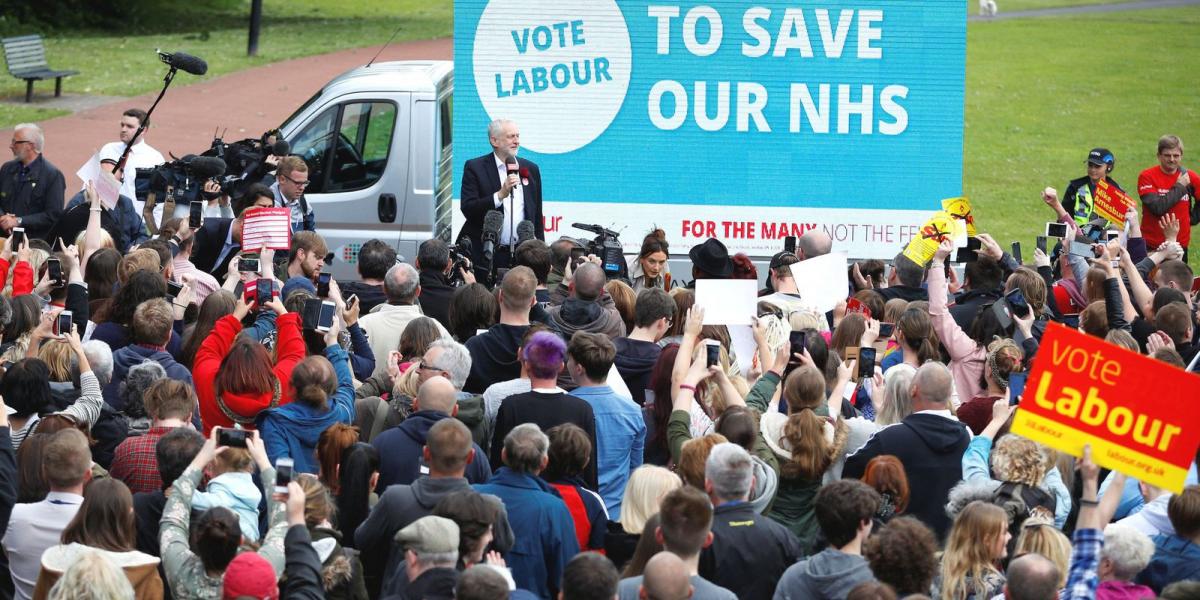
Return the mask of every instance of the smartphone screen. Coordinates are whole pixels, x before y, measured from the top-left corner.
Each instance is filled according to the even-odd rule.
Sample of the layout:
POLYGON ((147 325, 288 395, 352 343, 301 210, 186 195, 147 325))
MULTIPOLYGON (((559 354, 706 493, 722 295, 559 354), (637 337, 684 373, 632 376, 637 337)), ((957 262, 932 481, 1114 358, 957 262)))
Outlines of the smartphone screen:
POLYGON ((1036 241, 1036 247, 1044 254, 1048 254, 1047 245, 1047 236, 1037 236, 1036 241))
POLYGON ((719 364, 720 346, 716 344, 706 344, 706 354, 707 366, 714 366, 719 364))
POLYGON ((256 304, 261 308, 267 303, 271 301, 273 293, 273 284, 271 280, 263 278, 261 278, 256 281, 256 304))
POLYGON ((239 256, 238 267, 239 272, 254 273, 258 273, 259 269, 259 258, 256 256, 245 255, 240 257, 239 256))
POLYGON ((1065 238, 1067 235, 1067 227, 1066 223, 1056 222, 1046 222, 1046 229, 1045 233, 1046 237, 1061 238, 1065 238))
POLYGON ((65 310, 58 315, 55 325, 55 334, 69 335, 71 332, 73 321, 73 311, 65 310))
POLYGON ((47 268, 47 274, 49 279, 55 288, 60 288, 65 286, 60 259, 51 257, 46 260, 47 268))
POLYGON ((18 251, 25 240, 25 233, 23 227, 13 227, 10 240, 14 254, 18 251))
POLYGON ((992 310, 996 317, 1002 329, 1006 330, 1011 327, 1012 321, 1008 304, 1003 300, 998 300, 992 306, 992 310))
POLYGON ((291 458, 280 457, 276 462, 276 474, 274 492, 281 494, 288 494, 288 485, 291 481, 293 476, 293 467, 294 463, 291 458))
POLYGON ((1193 283, 1190 290, 1194 293, 1200 292, 1200 277, 1194 277, 1193 283))
POLYGON ((784 251, 794 254, 796 250, 797 236, 786 236, 784 242, 784 251))
POLYGON ((976 250, 982 249, 982 242, 977 237, 968 237, 966 247, 960 248, 957 251, 955 262, 962 263, 973 262, 977 261, 978 257, 976 250))
POLYGON ((305 300, 302 310, 302 325, 303 329, 311 331, 316 331, 320 315, 323 301, 317 298, 309 298, 305 300))
POLYGON ((1027 372, 1014 372, 1009 374, 1008 379, 1008 388, 1010 391, 1010 405, 1017 405, 1026 386, 1027 376, 1027 372))
POLYGON ((1025 297, 1019 288, 1015 288, 1005 295, 1005 299, 1012 311, 1016 316, 1024 318, 1030 313, 1030 307, 1025 297))
POLYGON ((247 439, 248 431, 231 428, 220 427, 218 430, 218 437, 217 442, 218 446, 233 447, 243 448, 247 447, 247 439))
POLYGON ((1091 244, 1076 241, 1072 241, 1070 247, 1069 253, 1072 255, 1087 258, 1095 258, 1095 253, 1091 244))
MULTIPOLYGON (((807 332, 802 330, 798 331, 792 330, 789 335, 790 352, 792 355, 799 354, 803 354, 806 348, 806 340, 807 332)), ((789 362, 793 362, 796 360, 791 356, 789 356, 789 362)))
POLYGON ((316 331, 321 332, 327 332, 332 326, 336 311, 336 304, 329 301, 323 301, 321 305, 317 323, 316 331))
POLYGON ((329 294, 329 286, 332 274, 323 272, 318 274, 318 279, 316 284, 317 296, 320 298, 326 298, 329 294))
POLYGON ((1023 264, 1023 261, 1020 242, 1013 242, 1011 247, 1012 251, 1011 254, 1018 264, 1023 264))
POLYGON ((872 347, 863 347, 859 349, 858 373, 859 379, 865 379, 873 377, 875 368, 876 353, 876 349, 872 347))
POLYGON ((881 322, 880 325, 879 336, 884 339, 889 338, 893 335, 895 325, 892 323, 881 322))
POLYGON ((168 289, 167 293, 169 298, 173 299, 177 297, 181 292, 183 288, 183 285, 172 281, 168 281, 167 284, 168 289))
POLYGON ((202 227, 204 202, 200 201, 194 201, 190 203, 189 222, 189 228, 196 229, 202 227))

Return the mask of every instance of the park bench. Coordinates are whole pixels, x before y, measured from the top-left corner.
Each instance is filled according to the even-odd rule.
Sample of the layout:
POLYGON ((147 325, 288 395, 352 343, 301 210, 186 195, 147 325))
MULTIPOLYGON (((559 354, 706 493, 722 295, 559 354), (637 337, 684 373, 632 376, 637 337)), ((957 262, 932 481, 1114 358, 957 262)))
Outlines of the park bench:
POLYGON ((3 46, 8 71, 13 77, 27 81, 25 99, 27 103, 32 101, 32 97, 34 81, 41 80, 55 79, 55 97, 61 97, 61 82, 63 77, 79 74, 76 70, 51 70, 45 56, 45 49, 42 37, 37 34, 5 38, 1 41, 3 46))

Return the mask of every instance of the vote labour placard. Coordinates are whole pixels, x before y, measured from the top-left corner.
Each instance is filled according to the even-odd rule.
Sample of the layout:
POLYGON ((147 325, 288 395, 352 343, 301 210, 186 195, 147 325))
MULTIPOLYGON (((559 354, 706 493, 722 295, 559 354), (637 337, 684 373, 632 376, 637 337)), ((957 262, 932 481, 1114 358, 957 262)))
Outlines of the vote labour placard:
POLYGON ((1119 189, 1102 179, 1097 184, 1094 196, 1094 209, 1097 214, 1115 225, 1120 226, 1124 224, 1126 211, 1135 204, 1133 199, 1119 189))
POLYGON ((1079 457, 1085 444, 1091 444, 1093 460, 1100 466, 1120 471, 1152 485, 1180 493, 1200 441, 1200 427, 1196 426, 1195 412, 1189 407, 1200 394, 1199 376, 1054 323, 1048 324, 1010 431, 1079 457))

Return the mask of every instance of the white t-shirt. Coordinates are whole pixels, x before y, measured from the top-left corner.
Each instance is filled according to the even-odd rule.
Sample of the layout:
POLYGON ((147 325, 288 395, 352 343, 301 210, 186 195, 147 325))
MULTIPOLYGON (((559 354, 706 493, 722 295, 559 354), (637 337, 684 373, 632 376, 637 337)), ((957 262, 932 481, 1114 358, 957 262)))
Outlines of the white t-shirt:
MULTIPOLYGON (((136 168, 150 168, 161 164, 165 162, 163 155, 143 140, 139 140, 131 149, 129 157, 126 162, 125 176, 120 189, 120 193, 132 199, 139 215, 143 208, 144 203, 137 200, 135 190, 136 168)), ((107 159, 118 160, 124 151, 125 143, 119 141, 106 144, 98 153, 99 160, 107 159)), ((157 212, 161 215, 161 209, 157 212)))

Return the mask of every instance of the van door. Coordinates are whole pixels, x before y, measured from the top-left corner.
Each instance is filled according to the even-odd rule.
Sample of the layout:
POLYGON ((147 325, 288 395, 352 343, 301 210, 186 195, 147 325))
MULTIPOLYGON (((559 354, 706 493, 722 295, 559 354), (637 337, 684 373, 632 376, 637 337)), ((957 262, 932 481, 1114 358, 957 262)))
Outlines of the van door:
POLYGON ((407 130, 410 118, 409 93, 388 93, 386 98, 362 93, 338 97, 315 111, 315 115, 289 137, 292 153, 302 156, 310 166, 309 183, 304 195, 315 212, 319 231, 335 255, 332 263, 325 268, 339 278, 355 279, 358 250, 364 241, 375 238, 392 242, 405 227, 420 227, 423 220, 425 230, 431 229, 429 215, 403 215, 408 176, 409 154, 407 137, 401 133, 407 130))

